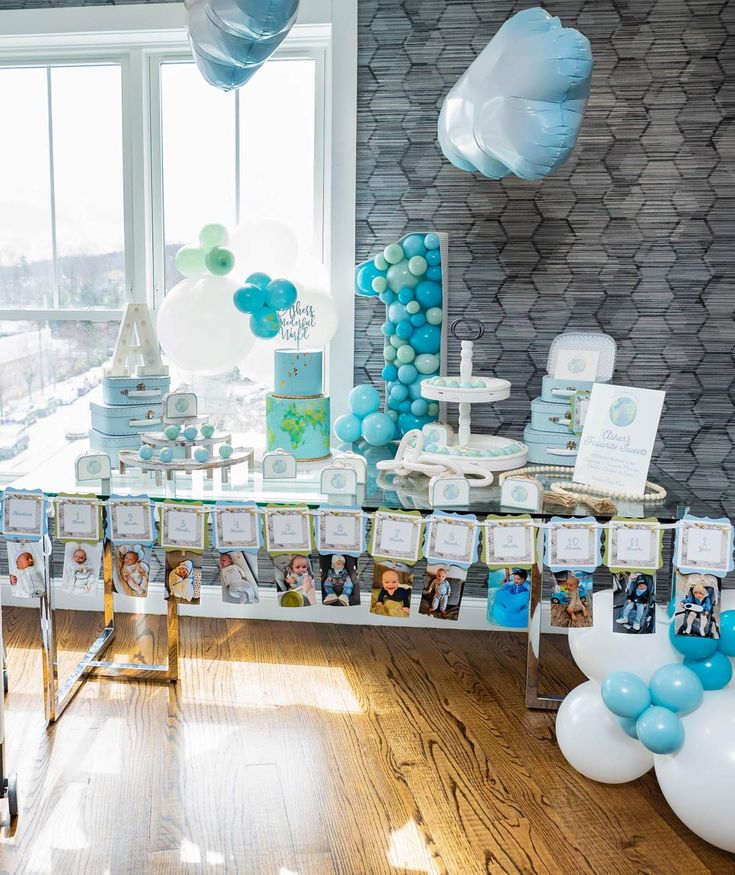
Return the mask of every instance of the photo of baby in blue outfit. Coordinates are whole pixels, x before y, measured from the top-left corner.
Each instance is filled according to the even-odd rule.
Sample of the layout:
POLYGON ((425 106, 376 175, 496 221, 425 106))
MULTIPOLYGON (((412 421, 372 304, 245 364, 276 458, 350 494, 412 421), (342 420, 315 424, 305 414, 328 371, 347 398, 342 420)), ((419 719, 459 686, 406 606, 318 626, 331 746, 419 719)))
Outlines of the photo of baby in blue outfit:
POLYGON ((527 569, 509 568, 497 569, 488 572, 488 621, 496 625, 511 628, 526 628, 528 624, 528 613, 530 597, 530 573, 527 569))
POLYGON ((322 603, 331 606, 352 606, 360 604, 360 592, 358 584, 359 576, 357 558, 340 554, 333 554, 319 556, 322 591, 322 603))
POLYGON ((467 574, 467 570, 454 565, 440 564, 429 564, 426 569, 419 612, 438 619, 447 620, 457 620, 467 574))
POLYGON ((626 634, 650 634, 655 632, 655 578, 651 575, 638 572, 626 572, 613 575, 613 631, 626 634))
POLYGON ((676 570, 675 577, 675 587, 676 591, 674 620, 676 634, 719 639, 720 591, 720 580, 712 574, 693 573, 686 575, 676 570))

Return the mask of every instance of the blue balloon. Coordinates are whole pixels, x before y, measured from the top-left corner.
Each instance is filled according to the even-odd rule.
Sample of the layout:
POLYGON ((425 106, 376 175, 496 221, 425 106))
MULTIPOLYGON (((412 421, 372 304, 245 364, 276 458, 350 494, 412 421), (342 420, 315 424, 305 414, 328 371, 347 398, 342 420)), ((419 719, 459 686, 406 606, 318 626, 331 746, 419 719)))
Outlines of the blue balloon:
POLYGON ((366 416, 362 423, 362 435, 366 442, 373 446, 385 446, 395 437, 395 423, 387 414, 380 412, 373 412, 366 416))
POLYGON ((429 280, 423 280, 417 286, 415 292, 416 298, 424 309, 441 306, 442 300, 442 290, 440 285, 429 280))
POLYGON ((337 418, 334 424, 334 432, 338 439, 347 443, 352 443, 358 440, 361 436, 362 422, 360 418, 353 414, 344 414, 337 418))
POLYGON ((637 720, 632 718, 619 718, 619 723, 624 732, 632 738, 637 740, 638 738, 636 730, 636 726, 637 720))
POLYGON ((684 741, 684 727, 678 716, 666 708, 655 706, 651 706, 641 714, 636 723, 636 734, 645 747, 653 753, 663 755, 673 753, 680 749, 684 741))
POLYGON ((398 423, 401 431, 404 435, 408 431, 414 429, 420 429, 431 420, 429 417, 417 417, 407 412, 400 414, 398 423))
POLYGON ((267 304, 277 310, 284 310, 293 306, 297 299, 298 292, 296 287, 289 279, 278 278, 271 281, 266 289, 266 300, 267 304))
POLYGON ((397 383, 390 388, 390 397, 400 402, 406 400, 408 396, 408 388, 404 385, 400 383, 397 383))
POLYGON ((271 281, 271 277, 267 274, 262 272, 255 272, 246 277, 246 283, 254 285, 260 288, 264 291, 266 290, 271 281))
POLYGON ((688 713, 698 708, 702 701, 703 695, 702 683, 696 673, 681 663, 674 663, 663 666, 654 672, 649 682, 652 704, 667 708, 676 713, 688 713))
POLYGON ((426 248, 424 242, 424 235, 418 234, 411 234, 404 239, 401 244, 407 260, 416 255, 424 256, 426 252, 426 248))
POLYGON ((560 21, 541 8, 530 8, 517 13, 506 21, 445 97, 438 123, 438 139, 445 157, 459 169, 470 172, 478 171, 490 179, 499 179, 511 173, 525 179, 541 179, 565 162, 574 148, 581 126, 589 94, 593 61, 589 40, 577 30, 562 27, 560 21))
POLYGON ((372 286, 372 280, 380 276, 385 276, 385 273, 377 269, 371 260, 358 267, 356 271, 355 284, 356 293, 361 296, 370 297, 376 297, 376 293, 372 286))
POLYGON ((393 291, 388 289, 381 293, 380 292, 379 298, 386 306, 391 304, 395 299, 395 295, 393 291))
POLYGON ((416 416, 420 417, 427 415, 428 405, 427 401, 422 398, 420 398, 413 401, 411 405, 411 413, 416 416))
POLYGON ((264 306, 250 316, 250 327, 253 334, 258 337, 266 339, 272 338, 278 335, 281 327, 281 320, 277 310, 267 306, 264 306))
POLYGON ((684 664, 696 674, 701 682, 704 690, 708 691, 721 689, 729 683, 733 675, 733 667, 728 657, 723 652, 716 652, 709 656, 702 659, 684 658, 684 664))
POLYGON ((411 345, 418 354, 433 353, 439 353, 441 342, 441 331, 439 327, 434 325, 426 324, 415 330, 411 338, 411 345))
POLYGON ((402 304, 398 301, 393 301, 388 308, 388 318, 394 323, 398 323, 404 320, 408 319, 409 314, 407 313, 405 305, 402 304))
POLYGON ((385 321, 381 326, 381 332, 384 336, 389 337, 395 334, 395 325, 391 322, 385 321))
POLYGON ((439 250, 440 246, 440 240, 439 235, 433 232, 430 232, 425 235, 424 240, 424 244, 427 250, 439 250))
POLYGON ((412 326, 416 328, 423 326, 426 322, 426 316, 422 313, 418 313, 411 315, 410 320, 412 326))
POLYGON ((720 618, 720 636, 718 648, 720 652, 730 657, 735 657, 735 610, 722 611, 720 618))
POLYGON ((420 375, 408 388, 409 398, 412 400, 418 400, 423 398, 421 391, 422 383, 428 376, 420 375))
POLYGON ((647 708, 651 705, 651 696, 647 685, 635 675, 629 672, 620 671, 612 673, 602 682, 601 691, 602 698, 605 704, 616 716, 624 718, 636 718, 647 708))
POLYGON ((697 659, 701 659, 712 655, 717 651, 718 643, 717 639, 705 638, 698 636, 686 636, 676 634, 676 624, 673 620, 669 626, 669 635, 672 646, 679 652, 686 657, 697 659))
POLYGON ((415 298, 413 289, 406 287, 400 289, 397 296, 400 303, 407 304, 415 298))
POLYGON ((188 29, 190 42, 198 68, 207 82, 225 91, 241 86, 251 78, 280 45, 297 19, 299 0, 240 0, 224 3, 213 0, 206 0, 188 7, 188 29))
POLYGON ((405 340, 409 339, 413 333, 414 328, 408 317, 398 323, 396 327, 396 333, 398 337, 405 340))
POLYGON ((397 369, 395 365, 390 364, 385 366, 382 370, 381 375, 382 379, 389 381, 393 381, 397 379, 397 369))
POLYGON ((441 262, 441 252, 439 248, 427 251, 425 257, 429 266, 431 267, 439 265, 441 262))
POLYGON ((234 306, 241 312, 250 314, 254 313, 260 309, 265 305, 265 293, 261 287, 249 282, 235 291, 233 298, 234 306))
POLYGON ((432 266, 427 269, 426 274, 427 279, 438 283, 441 282, 442 276, 442 271, 441 267, 437 265, 438 266, 432 266))
POLYGON ((380 405, 380 395, 377 389, 373 386, 369 384, 362 384, 353 388, 348 395, 348 402, 351 412, 360 417, 365 417, 373 413, 379 409, 380 405))
POLYGON ((412 403, 409 399, 405 399, 399 403, 399 412, 402 414, 406 414, 410 412, 411 408, 411 403, 412 403))
POLYGON ((398 369, 398 378, 402 384, 412 384, 418 379, 418 371, 412 364, 403 364, 398 369))

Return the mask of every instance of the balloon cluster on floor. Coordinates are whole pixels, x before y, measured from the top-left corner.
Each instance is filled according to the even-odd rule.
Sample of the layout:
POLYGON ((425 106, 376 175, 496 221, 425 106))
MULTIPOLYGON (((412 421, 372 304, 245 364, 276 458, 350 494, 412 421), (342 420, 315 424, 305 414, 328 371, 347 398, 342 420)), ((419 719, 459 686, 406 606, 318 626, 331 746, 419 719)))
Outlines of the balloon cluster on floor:
MULTIPOLYGON (((731 813, 735 808, 735 694, 732 659, 735 655, 735 592, 723 590, 719 639, 675 634, 674 621, 658 606, 655 634, 634 637, 614 633, 611 626, 602 621, 589 628, 569 630, 569 643, 574 660, 589 680, 576 688, 564 699, 557 714, 556 731, 559 748, 572 766, 590 779, 606 783, 622 783, 639 778, 654 767, 662 791, 671 808, 689 829, 718 847, 735 853, 731 813)), ((608 590, 593 595, 595 618, 612 617, 614 595, 608 590)))
MULTIPOLYGON (((357 294, 362 297, 378 297, 386 308, 386 318, 381 327, 384 338, 384 365, 381 375, 385 383, 385 414, 395 426, 389 441, 437 419, 439 410, 438 404, 427 402, 421 395, 421 381, 439 373, 442 338, 443 302, 441 241, 438 234, 431 232, 426 234, 412 233, 387 246, 372 259, 357 266, 355 280, 357 294)), ((355 439, 342 436, 355 433, 355 418, 364 417, 362 421, 372 433, 371 424, 376 420, 367 420, 368 414, 361 414, 359 407, 351 406, 353 416, 348 425, 343 421, 341 435, 335 426, 335 432, 341 440, 354 440, 360 437, 372 443, 363 427, 355 439)))

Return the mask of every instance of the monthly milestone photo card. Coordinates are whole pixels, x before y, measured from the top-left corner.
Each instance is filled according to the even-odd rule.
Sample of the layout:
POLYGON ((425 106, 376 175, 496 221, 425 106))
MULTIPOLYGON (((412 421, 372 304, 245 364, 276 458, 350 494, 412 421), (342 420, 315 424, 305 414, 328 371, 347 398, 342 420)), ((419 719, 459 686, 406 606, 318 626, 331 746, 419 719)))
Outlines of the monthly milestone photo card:
POLYGON ((637 635, 654 634, 656 626, 656 575, 635 571, 613 572, 613 609, 612 624, 613 632, 620 634, 633 634, 637 635))
POLYGON ((178 549, 202 551, 205 545, 207 527, 206 522, 206 517, 201 504, 193 503, 173 503, 165 502, 160 507, 161 521, 160 540, 161 546, 165 549, 178 549))
POLYGON ((529 569, 536 563, 536 536, 537 531, 532 518, 528 515, 510 516, 500 516, 490 515, 484 524, 483 551, 483 560, 490 569, 510 567, 529 569))
POLYGON ((382 559, 406 562, 408 564, 415 564, 420 557, 423 520, 422 515, 418 512, 407 512, 393 511, 382 508, 375 512, 373 517, 369 551, 377 561, 382 559))
POLYGON ((310 517, 308 506, 270 506, 265 509, 265 550, 271 554, 299 552, 308 554, 312 548, 312 539, 310 517))
POLYGON ((551 517, 546 532, 546 548, 545 563, 553 572, 571 568, 591 572, 595 571, 601 563, 600 527, 594 517, 567 519, 569 518, 551 517))
POLYGON ((70 495, 59 495, 56 499, 56 539, 62 542, 77 541, 84 541, 92 543, 102 541, 102 508, 96 496, 70 495))
POLYGON ((665 395, 662 391, 597 383, 593 386, 580 440, 573 478, 575 483, 587 484, 602 489, 638 495, 645 493, 645 486, 665 395))
POLYGON ((673 620, 675 634, 700 638, 720 639, 720 607, 721 579, 714 574, 696 572, 684 573, 680 569, 675 572, 674 582, 675 586, 674 615, 673 620))
POLYGON ((593 626, 593 576, 591 572, 575 568, 551 569, 550 616, 550 625, 557 628, 587 628, 593 626))
POLYGON ((430 561, 427 565, 424 576, 419 613, 440 620, 457 620, 459 615, 465 582, 468 570, 455 564, 445 563, 434 563, 430 561))
POLYGON ((96 592, 101 570, 103 545, 101 541, 94 542, 71 540, 65 543, 64 561, 62 573, 61 586, 64 591, 76 595, 92 595, 96 592))
POLYGON ((361 509, 321 506, 318 511, 315 521, 316 549, 321 555, 342 554, 357 557, 364 551, 367 521, 361 509))
POLYGON ((120 543, 153 544, 156 538, 156 531, 153 505, 150 498, 146 496, 125 497, 121 496, 111 496, 107 506, 107 537, 114 543, 120 543))
POLYGON ((257 552, 262 544, 262 532, 257 505, 253 502, 238 504, 218 503, 212 512, 212 526, 214 547, 222 550, 233 549, 257 552))
POLYGON ((9 581, 13 595, 25 598, 33 598, 43 595, 46 589, 45 578, 45 559, 43 551, 43 545, 40 540, 24 541, 11 539, 7 541, 8 565, 9 581))
POLYGON ((613 517, 606 531, 604 564, 614 573, 629 571, 647 572, 652 575, 663 563, 662 549, 663 533, 659 526, 658 520, 654 518, 635 520, 613 517))
POLYGON ((202 555, 201 551, 183 550, 166 550, 165 583, 165 599, 173 599, 178 603, 199 604, 201 592, 202 574, 202 555))
POLYGON ((2 514, 3 534, 8 539, 17 539, 40 540, 47 532, 46 498, 41 491, 33 490, 5 490, 3 495, 2 504, 2 514))
POLYGON ((435 510, 426 523, 426 531, 424 543, 424 553, 429 563, 451 563, 466 569, 476 561, 479 536, 479 525, 476 517, 471 514, 460 515, 446 513, 435 510))
POLYGON ((674 565, 685 574, 695 572, 723 577, 734 569, 733 554, 733 527, 727 518, 710 519, 686 515, 677 525, 674 552, 674 565))

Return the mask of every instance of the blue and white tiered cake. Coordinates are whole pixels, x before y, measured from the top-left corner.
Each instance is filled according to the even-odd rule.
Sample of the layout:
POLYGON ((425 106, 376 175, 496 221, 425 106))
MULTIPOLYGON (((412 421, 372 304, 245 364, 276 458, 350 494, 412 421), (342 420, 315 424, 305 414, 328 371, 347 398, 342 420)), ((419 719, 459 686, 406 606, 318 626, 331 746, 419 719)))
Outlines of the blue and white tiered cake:
POLYGON ((321 350, 276 349, 275 356, 274 392, 266 396, 266 418, 267 452, 282 449, 292 454, 300 461, 314 461, 326 458, 330 455, 330 398, 323 394, 323 356, 321 350))

